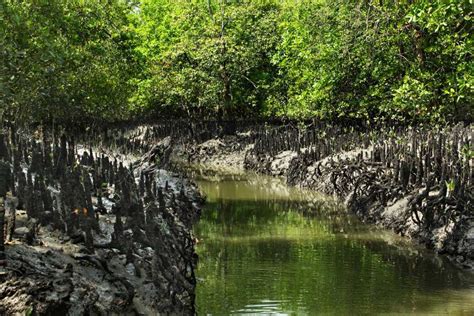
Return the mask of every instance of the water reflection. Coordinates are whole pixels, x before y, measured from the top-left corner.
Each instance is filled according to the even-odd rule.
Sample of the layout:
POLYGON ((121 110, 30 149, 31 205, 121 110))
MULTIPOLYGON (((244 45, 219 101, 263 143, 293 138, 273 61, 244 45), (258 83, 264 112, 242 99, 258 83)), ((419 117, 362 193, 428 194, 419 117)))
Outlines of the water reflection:
POLYGON ((248 179, 220 179, 216 181, 199 181, 199 186, 208 197, 209 202, 196 229, 196 234, 200 240, 198 247, 200 259, 197 275, 200 280, 197 291, 197 308, 200 314, 285 314, 312 315, 325 313, 343 315, 390 313, 412 313, 419 314, 448 313, 474 315, 474 280, 472 275, 454 268, 444 260, 412 245, 404 239, 386 231, 377 230, 360 222, 342 210, 330 200, 322 200, 319 196, 287 187, 273 179, 256 177, 248 179))

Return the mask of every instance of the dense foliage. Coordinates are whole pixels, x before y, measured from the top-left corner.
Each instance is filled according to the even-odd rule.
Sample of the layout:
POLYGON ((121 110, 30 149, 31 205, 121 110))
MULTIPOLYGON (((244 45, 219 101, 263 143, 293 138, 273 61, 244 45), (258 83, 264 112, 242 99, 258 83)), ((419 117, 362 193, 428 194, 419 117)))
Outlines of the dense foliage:
POLYGON ((321 118, 392 119, 402 121, 472 120, 474 116, 473 96, 474 78, 473 49, 472 0, 364 1, 328 0, 264 0, 260 1, 228 0, 172 1, 167 0, 117 1, 59 1, 5 0, 0 5, 0 49, 1 59, 0 85, 2 109, 11 116, 46 120, 85 117, 97 117, 112 120, 134 116, 165 115, 219 118, 270 116, 302 119, 321 118))
POLYGON ((1 93, 0 104, 2 110, 15 118, 24 120, 32 118, 37 121, 69 120, 95 116, 120 118, 128 112, 126 99, 131 92, 128 82, 131 75, 131 51, 127 46, 127 37, 131 35, 127 30, 129 7, 123 3, 98 1, 42 1, 2 0, 0 4, 0 84, 1 93))
POLYGON ((269 103, 269 111, 294 116, 349 117, 383 117, 391 119, 437 119, 454 115, 458 119, 468 118, 463 116, 473 112, 472 97, 473 80, 471 7, 468 1, 415 1, 414 5, 404 1, 386 1, 383 6, 381 1, 364 2, 336 0, 313 5, 296 5, 292 8, 284 11, 281 27, 282 40, 273 59, 283 75, 279 80, 287 89, 283 91, 284 102, 269 103))

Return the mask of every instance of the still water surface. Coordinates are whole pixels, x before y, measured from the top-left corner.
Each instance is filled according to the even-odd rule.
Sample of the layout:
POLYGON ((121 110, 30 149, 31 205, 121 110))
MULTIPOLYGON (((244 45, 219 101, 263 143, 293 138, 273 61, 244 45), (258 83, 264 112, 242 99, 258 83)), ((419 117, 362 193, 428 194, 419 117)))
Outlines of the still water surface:
POLYGON ((392 233, 363 224, 336 205, 313 193, 287 187, 280 180, 259 176, 197 179, 198 186, 207 197, 207 204, 195 232, 199 241, 197 249, 200 259, 197 271, 197 308, 199 315, 255 314, 274 315, 371 315, 375 314, 474 315, 474 274, 456 269, 440 257, 427 252, 392 233))

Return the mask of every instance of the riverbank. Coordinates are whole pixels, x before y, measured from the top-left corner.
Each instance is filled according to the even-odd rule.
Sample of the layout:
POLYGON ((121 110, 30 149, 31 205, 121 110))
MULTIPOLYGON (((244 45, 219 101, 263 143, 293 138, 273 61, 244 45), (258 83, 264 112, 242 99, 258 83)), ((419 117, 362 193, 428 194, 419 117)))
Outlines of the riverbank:
POLYGON ((193 142, 177 147, 173 153, 174 160, 203 165, 226 172, 237 173, 247 170, 284 178, 288 184, 304 187, 334 196, 343 201, 347 208, 363 221, 385 227, 416 241, 437 253, 446 255, 458 266, 468 269, 474 269, 474 191, 473 172, 474 160, 470 151, 473 142, 474 126, 458 126, 439 130, 413 129, 408 128, 391 135, 387 132, 372 135, 359 133, 334 134, 324 130, 319 138, 297 129, 280 132, 276 128, 264 134, 256 135, 249 131, 209 139, 203 142, 193 142))
POLYGON ((359 126, 349 127, 319 123, 299 126, 290 124, 286 125, 206 122, 194 123, 180 122, 180 128, 173 128, 173 121, 154 125, 142 125, 132 129, 122 128, 106 131, 114 138, 114 144, 125 144, 124 153, 140 148, 144 152, 159 142, 165 141, 173 145, 164 154, 167 158, 159 163, 165 165, 182 164, 186 165, 197 164, 225 173, 238 175, 246 170, 284 178, 288 184, 304 187, 334 196, 344 202, 348 208, 362 220, 389 228, 400 234, 414 240, 438 253, 447 255, 452 261, 463 268, 472 269, 474 260, 474 176, 474 125, 439 127, 392 127, 386 126, 375 128, 359 126))
POLYGON ((41 135, 28 136, 13 133, 0 139, 0 154, 7 167, 8 177, 3 189, 9 192, 6 197, 5 229, 6 233, 5 257, 0 268, 0 313, 55 314, 71 315, 88 314, 194 314, 196 281, 194 275, 197 259, 194 249, 195 240, 191 232, 193 224, 198 220, 203 201, 194 184, 178 173, 172 172, 155 162, 163 158, 163 144, 154 148, 144 155, 137 152, 124 154, 117 148, 106 146, 106 140, 82 139, 78 146, 72 137, 62 136, 60 140, 41 135))

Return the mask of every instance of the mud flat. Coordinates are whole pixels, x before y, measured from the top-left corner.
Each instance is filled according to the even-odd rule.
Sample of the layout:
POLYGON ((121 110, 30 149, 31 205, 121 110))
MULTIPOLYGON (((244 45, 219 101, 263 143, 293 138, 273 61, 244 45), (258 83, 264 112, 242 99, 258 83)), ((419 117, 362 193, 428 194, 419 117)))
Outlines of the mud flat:
POLYGON ((1 168, 0 195, 4 197, 0 214, 6 237, 0 268, 0 314, 42 314, 60 315, 105 314, 194 314, 195 284, 194 269, 197 263, 197 256, 194 251, 195 240, 191 232, 192 226, 199 218, 202 199, 193 183, 179 174, 168 171, 156 162, 164 157, 168 143, 155 144, 145 155, 133 149, 126 155, 120 152, 119 147, 107 147, 107 139, 76 139, 65 134, 53 135, 41 130, 35 134, 9 130, 0 136, 0 152, 1 168))

